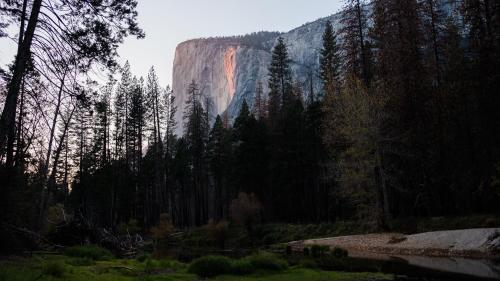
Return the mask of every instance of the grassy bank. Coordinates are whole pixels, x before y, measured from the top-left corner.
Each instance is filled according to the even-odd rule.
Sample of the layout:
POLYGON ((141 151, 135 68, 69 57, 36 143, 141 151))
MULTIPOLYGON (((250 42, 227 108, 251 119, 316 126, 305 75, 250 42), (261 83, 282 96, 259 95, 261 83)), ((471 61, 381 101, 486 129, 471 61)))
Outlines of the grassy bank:
MULTIPOLYGON (((203 279, 197 275, 189 272, 190 264, 182 263, 172 260, 157 260, 147 259, 142 261, 136 260, 111 259, 107 260, 97 260, 59 255, 37 255, 29 258, 10 257, 0 262, 0 281, 30 281, 39 280, 43 281, 56 280, 79 281, 178 281, 194 281, 203 279)), ((366 280, 391 280, 391 276, 378 273, 353 273, 329 271, 324 271, 316 269, 310 269, 299 266, 294 266, 280 271, 262 270, 246 275, 237 275, 227 274, 213 277, 209 280, 239 281, 262 280, 279 281, 283 280, 306 281, 366 280)))

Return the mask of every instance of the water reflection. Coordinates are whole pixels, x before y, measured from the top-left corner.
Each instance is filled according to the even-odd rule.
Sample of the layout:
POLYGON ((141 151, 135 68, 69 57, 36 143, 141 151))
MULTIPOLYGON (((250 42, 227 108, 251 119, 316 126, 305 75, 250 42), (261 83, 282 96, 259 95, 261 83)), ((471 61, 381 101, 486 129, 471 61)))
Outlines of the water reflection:
MULTIPOLYGON (((355 264, 364 263, 368 267, 373 268, 374 264, 378 264, 379 268, 384 272, 405 275, 412 277, 420 277, 423 279, 408 279, 410 280, 500 280, 500 261, 496 260, 462 258, 440 257, 411 256, 401 255, 390 255, 355 252, 349 255, 355 264)), ((407 279, 398 279, 402 281, 407 279)))

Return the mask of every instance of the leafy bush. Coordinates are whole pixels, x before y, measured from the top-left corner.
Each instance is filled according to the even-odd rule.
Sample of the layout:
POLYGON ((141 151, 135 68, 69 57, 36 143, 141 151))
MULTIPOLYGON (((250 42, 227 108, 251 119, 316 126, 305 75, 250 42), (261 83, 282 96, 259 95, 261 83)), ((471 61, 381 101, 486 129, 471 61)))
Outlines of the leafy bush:
POLYGON ((245 275, 253 273, 255 271, 255 267, 253 266, 251 262, 246 259, 240 259, 242 260, 237 260, 233 261, 231 268, 233 269, 230 271, 234 274, 239 275, 245 275))
POLYGON ((337 247, 335 247, 332 253, 334 257, 339 258, 343 258, 348 256, 348 251, 344 249, 337 247))
POLYGON ((257 254, 259 255, 255 255, 247 257, 246 259, 257 269, 276 271, 280 271, 288 269, 288 265, 285 261, 278 258, 277 257, 270 254, 257 254))
POLYGON ((218 222, 213 222, 215 221, 211 220, 204 227, 203 225, 203 230, 205 230, 211 240, 217 243, 217 246, 223 249, 225 248, 225 244, 227 239, 229 235, 229 224, 227 221, 223 220, 218 222))
POLYGON ((151 228, 151 232, 152 236, 155 240, 163 240, 168 238, 170 234, 172 234, 174 230, 174 227, 171 221, 171 219, 169 215, 165 213, 164 213, 160 215, 159 224, 151 228))
POLYGON ((310 254, 310 249, 308 247, 304 247, 303 250, 303 255, 305 256, 309 256, 310 254))
POLYGON ((129 234, 133 235, 139 232, 140 230, 139 223, 137 219, 133 219, 133 218, 129 220, 128 223, 123 222, 118 225, 117 229, 119 234, 124 235, 129 234))
POLYGON ((316 260, 316 262, 321 269, 324 270, 339 270, 343 271, 344 270, 348 270, 350 267, 346 259, 337 258, 332 255, 328 255, 320 258, 316 260))
POLYGON ((146 254, 145 254, 138 256, 136 259, 137 261, 142 263, 143 262, 150 258, 150 255, 146 254))
POLYGON ((147 259, 145 263, 144 270, 145 273, 150 274, 156 269, 157 269, 157 264, 153 261, 151 259, 147 259))
POLYGON ((50 262, 46 264, 45 265, 43 269, 43 274, 52 276, 57 278, 61 278, 63 276, 66 269, 63 263, 59 262, 50 262))
POLYGON ((88 257, 75 257, 77 258, 73 258, 66 261, 67 264, 75 266, 90 266, 95 264, 94 260, 88 257))
POLYGON ((206 256, 197 259, 193 261, 189 267, 188 272, 196 274, 203 278, 209 277, 213 277, 219 275, 231 273, 231 263, 229 259, 225 257, 221 256, 206 256))
POLYGON ((164 213, 160 215, 159 221, 157 225, 151 228, 151 233, 154 243, 153 242, 154 254, 156 256, 165 256, 165 253, 168 252, 170 235, 174 232, 175 228, 172 222, 169 214, 164 213))
POLYGON ((300 262, 300 267, 304 268, 313 269, 314 269, 318 268, 318 264, 314 260, 310 259, 305 259, 300 262))
POLYGON ((312 257, 317 258, 321 257, 327 254, 329 251, 330 250, 328 246, 322 245, 312 245, 311 248, 311 253, 312 257))
POLYGON ((76 246, 67 248, 64 253, 68 256, 72 257, 76 257, 89 258, 95 260, 108 260, 112 258, 113 258, 113 254, 108 250, 95 245, 88 245, 86 246, 76 246))
POLYGON ((254 234, 254 225, 260 221, 259 215, 262 209, 262 205, 261 203, 255 194, 249 194, 240 192, 237 198, 231 201, 230 208, 230 212, 231 216, 235 223, 245 227, 250 240, 251 244, 253 244, 254 234))

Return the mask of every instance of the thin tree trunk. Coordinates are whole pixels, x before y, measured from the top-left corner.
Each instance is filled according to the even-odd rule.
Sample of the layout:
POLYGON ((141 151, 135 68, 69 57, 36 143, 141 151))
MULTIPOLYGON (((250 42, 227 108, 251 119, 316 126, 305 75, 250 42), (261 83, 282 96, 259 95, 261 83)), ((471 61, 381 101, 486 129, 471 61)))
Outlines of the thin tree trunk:
POLYGON ((356 10, 358 23, 358 34, 360 43, 361 51, 362 62, 363 66, 362 68, 363 74, 363 78, 366 86, 368 86, 370 82, 369 80, 368 65, 366 54, 366 51, 364 39, 363 26, 362 16, 363 16, 361 8, 360 2, 361 1, 357 0, 356 6, 356 10))
POLYGON ((23 81, 21 91, 21 97, 19 109, 19 113, 17 125, 17 132, 16 134, 17 140, 16 157, 14 165, 17 167, 20 167, 21 159, 23 159, 23 152, 22 154, 23 149, 22 145, 23 141, 22 135, 23 131, 23 122, 24 108, 25 86, 25 82, 23 78, 23 81))
MULTIPOLYGON (((52 156, 52 148, 57 121, 59 114, 62 99, 62 95, 64 86, 64 80, 66 76, 66 71, 63 75, 58 93, 57 103, 52 122, 52 125, 50 133, 47 153, 43 169, 43 175, 45 182, 47 177, 49 169, 51 154, 52 156)), ((45 213, 50 195, 49 186, 50 183, 46 182, 44 188, 42 189, 40 211, 40 216, 39 221, 41 227, 45 213)), ((62 146, 61 142, 59 146, 62 146)), ((56 165, 55 161, 53 165, 56 165)))
POLYGON ((5 147, 9 133, 15 125, 15 120, 17 104, 19 94, 23 77, 26 70, 27 62, 29 58, 30 51, 42 3, 42 0, 34 0, 31 11, 30 19, 29 19, 26 31, 23 36, 23 40, 18 50, 14 66, 14 70, 12 78, 10 82, 8 91, 3 111, 0 120, 0 156, 5 155, 5 147))

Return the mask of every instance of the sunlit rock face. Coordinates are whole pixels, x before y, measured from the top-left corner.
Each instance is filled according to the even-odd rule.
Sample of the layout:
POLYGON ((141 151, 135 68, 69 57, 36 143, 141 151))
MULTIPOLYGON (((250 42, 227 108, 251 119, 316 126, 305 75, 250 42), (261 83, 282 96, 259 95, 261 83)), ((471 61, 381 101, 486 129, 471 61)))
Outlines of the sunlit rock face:
POLYGON ((302 26, 284 34, 272 33, 259 33, 241 37, 197 39, 184 42, 178 45, 176 50, 173 69, 173 90, 176 97, 176 104, 178 108, 176 119, 178 123, 177 134, 182 134, 183 122, 182 118, 187 97, 188 87, 192 80, 196 81, 202 94, 211 100, 210 113, 213 121, 217 115, 227 112, 232 121, 236 117, 244 100, 252 107, 258 82, 262 81, 264 88, 264 96, 268 94, 267 82, 268 78, 268 69, 271 59, 271 51, 277 39, 281 34, 287 44, 292 64, 293 78, 303 87, 305 97, 310 91, 310 77, 313 76, 313 85, 315 93, 318 94, 321 87, 317 71, 319 64, 319 52, 322 42, 322 36, 326 20, 330 19, 337 30, 339 26, 339 15, 334 15, 302 26))

